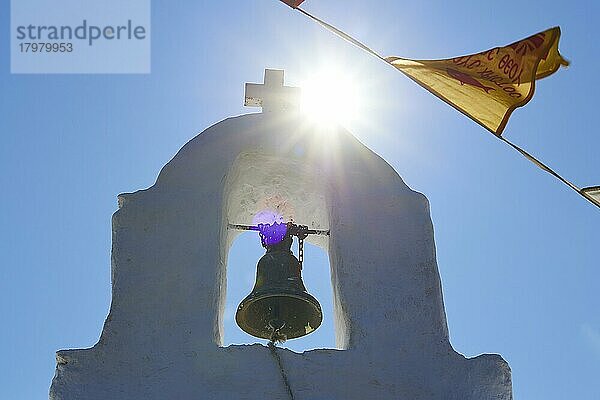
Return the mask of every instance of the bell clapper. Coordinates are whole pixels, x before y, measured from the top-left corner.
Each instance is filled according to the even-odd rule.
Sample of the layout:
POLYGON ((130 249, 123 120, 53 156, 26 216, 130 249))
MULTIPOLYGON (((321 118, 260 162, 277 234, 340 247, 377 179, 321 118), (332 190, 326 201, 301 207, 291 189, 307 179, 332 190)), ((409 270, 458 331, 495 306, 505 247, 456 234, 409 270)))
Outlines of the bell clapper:
POLYGON ((279 305, 274 304, 270 312, 270 316, 271 318, 268 323, 270 329, 272 329, 272 333, 270 339, 271 342, 275 343, 280 342, 278 343, 283 343, 287 338, 286 336, 280 333, 280 330, 284 328, 286 324, 285 320, 280 319, 279 310, 279 305))

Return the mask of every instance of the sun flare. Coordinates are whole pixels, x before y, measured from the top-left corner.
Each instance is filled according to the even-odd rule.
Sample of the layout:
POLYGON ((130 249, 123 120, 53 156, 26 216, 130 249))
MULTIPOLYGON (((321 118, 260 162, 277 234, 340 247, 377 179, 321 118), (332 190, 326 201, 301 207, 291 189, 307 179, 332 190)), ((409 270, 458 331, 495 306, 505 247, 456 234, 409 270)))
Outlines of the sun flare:
POLYGON ((345 126, 349 125, 359 117, 359 112, 360 106, 359 101, 360 97, 352 78, 341 71, 330 69, 324 69, 308 77, 302 85, 302 93, 301 106, 303 111, 306 116, 315 122, 326 125, 340 124, 345 126))

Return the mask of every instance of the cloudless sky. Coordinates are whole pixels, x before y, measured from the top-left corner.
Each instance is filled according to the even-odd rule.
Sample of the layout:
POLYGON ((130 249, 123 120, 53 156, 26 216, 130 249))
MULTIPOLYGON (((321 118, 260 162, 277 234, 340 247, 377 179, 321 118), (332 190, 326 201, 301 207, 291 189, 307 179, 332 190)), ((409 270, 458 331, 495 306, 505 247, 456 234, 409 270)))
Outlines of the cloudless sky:
MULTIPOLYGON (((380 61, 343 42, 298 13, 275 0, 237 1, 154 1, 152 5, 152 73, 147 75, 10 75, 9 0, 0 1, 0 151, 1 223, 0 328, 2 399, 46 399, 55 366, 54 353, 57 349, 90 347, 97 341, 110 304, 111 215, 117 208, 116 195, 152 186, 161 167, 193 136, 225 117, 259 111, 242 107, 244 82, 262 82, 264 67, 285 68, 287 85, 296 85, 324 64, 347 70, 365 99, 359 120, 347 128, 394 167, 410 187, 425 194, 430 200, 439 265, 452 345, 468 358, 483 353, 500 353, 511 365, 515 399, 600 399, 600 359, 599 242, 600 210, 531 164, 486 131, 380 61)), ((412 1, 306 0, 304 8, 356 36, 381 54, 420 58, 442 58, 466 54, 509 43, 558 24, 562 27, 561 51, 573 65, 538 83, 536 95, 526 107, 515 111, 504 134, 581 186, 600 185, 598 117, 600 46, 598 39, 599 2, 593 1, 412 1)), ((256 262, 262 251, 249 233, 233 245, 230 266, 249 282, 231 295, 235 304, 250 291, 256 262)), ((326 275, 306 284, 312 292, 328 289, 327 262, 324 251, 310 247, 306 266, 326 275)), ((331 346, 331 336, 325 336, 297 341, 299 347, 331 346)), ((230 333, 237 328, 230 322, 225 330, 230 333)))

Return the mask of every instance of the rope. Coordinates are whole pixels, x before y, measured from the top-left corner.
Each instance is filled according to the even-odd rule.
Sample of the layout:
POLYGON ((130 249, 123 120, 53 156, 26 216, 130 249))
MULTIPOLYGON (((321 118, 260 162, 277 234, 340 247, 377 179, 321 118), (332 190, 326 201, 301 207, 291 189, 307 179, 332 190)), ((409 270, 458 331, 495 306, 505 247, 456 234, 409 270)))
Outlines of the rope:
POLYGON ((283 367, 281 359, 278 353, 277 353, 275 344, 272 340, 267 343, 272 355, 276 362, 278 367, 285 387, 289 396, 290 400, 295 400, 290 384, 288 380, 287 375, 283 367))
MULTIPOLYGON (((550 174, 576 192, 588 201, 600 209, 600 203, 592 197, 549 167, 518 146, 509 141, 501 136, 495 135, 501 140, 517 151, 526 158, 541 169, 550 174)), ((319 24, 326 29, 350 43, 360 48, 370 54, 385 62, 386 64, 391 65, 389 61, 356 39, 326 22, 316 17, 304 10, 298 7, 292 7, 319 24)))
POLYGON ((548 173, 556 178, 563 183, 594 205, 600 209, 600 203, 597 202, 586 193, 569 181, 564 178, 548 166, 542 162, 520 147, 501 136, 497 136, 500 140, 504 142, 517 151, 527 159, 544 171, 548 173))
POLYGON ((318 18, 304 10, 298 7, 294 8, 299 11, 303 14, 316 22, 325 28, 343 39, 367 52, 385 62, 385 63, 390 64, 386 59, 362 43, 349 35, 324 21, 318 18))

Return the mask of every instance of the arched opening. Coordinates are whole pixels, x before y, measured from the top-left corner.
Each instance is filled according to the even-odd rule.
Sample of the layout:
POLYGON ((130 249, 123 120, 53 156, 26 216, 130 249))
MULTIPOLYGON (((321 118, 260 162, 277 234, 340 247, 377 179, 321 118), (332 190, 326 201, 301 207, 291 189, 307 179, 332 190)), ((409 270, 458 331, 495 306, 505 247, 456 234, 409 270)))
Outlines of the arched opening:
MULTIPOLYGON (((256 152, 247 152, 239 155, 230 169, 224 182, 225 186, 223 204, 225 217, 223 247, 226 264, 226 296, 222 299, 221 332, 221 345, 258 343, 267 343, 243 332, 235 323, 235 314, 240 301, 252 291, 255 280, 257 262, 264 254, 257 232, 243 232, 227 229, 227 223, 250 225, 255 224, 255 217, 265 211, 273 212, 281 218, 280 222, 292 222, 314 229, 329 229, 327 202, 321 174, 300 157, 275 157, 256 152)), ((318 348, 336 348, 332 280, 328 254, 328 236, 309 235, 304 244, 304 266, 302 272, 303 279, 308 292, 318 299, 323 312, 323 322, 315 332, 300 338, 287 341, 283 346, 295 351, 302 351, 318 348)), ((298 240, 294 237, 293 252, 298 257, 298 240)))
MULTIPOLYGON (((235 322, 235 313, 240 302, 252 289, 255 279, 257 261, 265 253, 260 244, 257 232, 244 232, 236 238, 229 252, 227 271, 227 291, 223 321, 224 329, 223 345, 260 343, 267 344, 266 340, 255 338, 242 331, 235 322)), ((323 322, 317 330, 304 337, 287 341, 279 346, 298 352, 322 348, 335 348, 335 336, 333 312, 333 301, 329 262, 327 253, 321 248, 305 242, 304 251, 304 266, 302 272, 303 279, 308 292, 316 298, 321 305, 323 316, 323 322)), ((297 257, 297 240, 292 248, 293 252, 297 257)))

